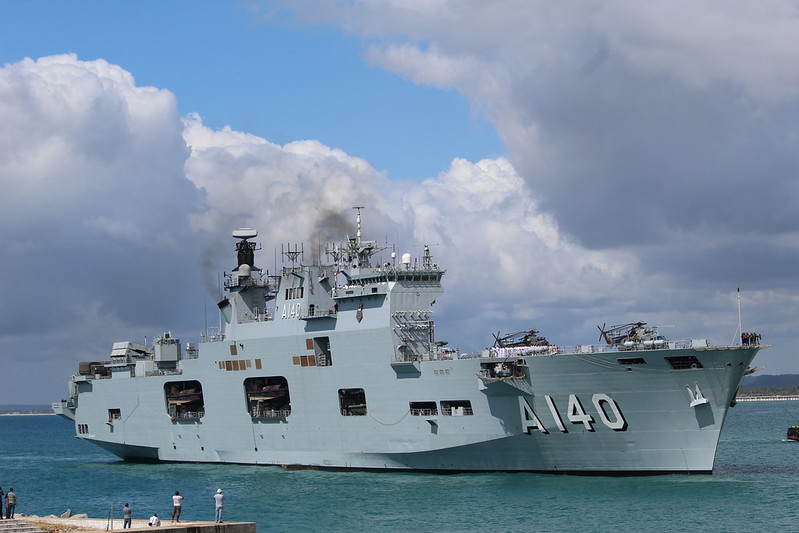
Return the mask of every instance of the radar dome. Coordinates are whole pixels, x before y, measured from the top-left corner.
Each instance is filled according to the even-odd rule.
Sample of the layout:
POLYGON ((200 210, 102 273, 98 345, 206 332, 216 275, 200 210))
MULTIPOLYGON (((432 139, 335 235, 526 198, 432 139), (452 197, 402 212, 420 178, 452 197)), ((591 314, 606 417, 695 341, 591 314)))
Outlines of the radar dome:
POLYGON ((411 264, 411 254, 406 252, 402 256, 402 264, 409 265, 411 264))
POLYGON ((251 269, 250 265, 246 264, 241 264, 243 265, 239 265, 238 270, 239 275, 245 277, 249 277, 251 274, 251 269))
POLYGON ((232 236, 239 239, 246 239, 253 238, 257 236, 257 230, 250 228, 240 228, 233 231, 232 236))

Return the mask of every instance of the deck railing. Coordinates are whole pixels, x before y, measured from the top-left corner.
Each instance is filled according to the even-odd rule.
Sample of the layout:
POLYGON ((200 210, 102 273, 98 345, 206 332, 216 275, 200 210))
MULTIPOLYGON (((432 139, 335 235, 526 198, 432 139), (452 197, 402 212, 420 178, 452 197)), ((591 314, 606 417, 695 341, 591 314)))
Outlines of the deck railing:
POLYGON ((266 409, 264 410, 253 410, 251 413, 251 418, 256 419, 279 419, 288 417, 291 413, 291 409, 266 409))

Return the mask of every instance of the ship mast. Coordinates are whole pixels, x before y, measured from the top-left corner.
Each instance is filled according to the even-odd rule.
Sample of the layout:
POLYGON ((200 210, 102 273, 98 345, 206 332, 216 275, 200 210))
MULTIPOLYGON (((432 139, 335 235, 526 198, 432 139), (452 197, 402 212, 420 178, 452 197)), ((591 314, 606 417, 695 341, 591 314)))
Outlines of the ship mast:
POLYGON ((366 208, 363 206, 354 206, 353 209, 356 210, 357 215, 356 218, 357 231, 356 232, 356 243, 359 250, 362 242, 361 235, 361 209, 366 208))

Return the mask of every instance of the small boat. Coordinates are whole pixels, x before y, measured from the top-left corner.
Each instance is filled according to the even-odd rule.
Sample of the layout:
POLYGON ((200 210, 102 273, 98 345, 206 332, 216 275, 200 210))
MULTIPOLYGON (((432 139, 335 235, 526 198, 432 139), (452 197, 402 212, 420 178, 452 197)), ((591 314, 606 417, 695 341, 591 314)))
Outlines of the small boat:
POLYGON ((790 440, 799 441, 799 426, 792 426, 788 428, 787 435, 787 439, 790 440))

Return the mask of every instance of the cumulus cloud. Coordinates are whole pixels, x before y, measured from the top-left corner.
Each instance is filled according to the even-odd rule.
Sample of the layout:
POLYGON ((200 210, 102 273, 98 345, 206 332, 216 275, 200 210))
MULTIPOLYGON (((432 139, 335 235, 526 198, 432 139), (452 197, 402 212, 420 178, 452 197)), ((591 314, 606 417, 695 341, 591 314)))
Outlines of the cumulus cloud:
POLYGON ((635 261, 628 255, 588 251, 562 236, 553 218, 542 213, 512 165, 505 159, 485 160, 474 163, 459 159, 437 177, 420 183, 386 179, 365 161, 313 141, 298 141, 281 146, 225 128, 214 132, 205 126, 196 114, 186 118, 185 137, 193 153, 186 166, 188 178, 207 193, 208 209, 194 217, 194 226, 219 240, 207 248, 209 263, 223 264, 232 247, 227 231, 218 230, 243 225, 258 228, 263 250, 261 267, 272 269, 284 246, 305 242, 305 262, 317 259, 325 242, 355 235, 355 205, 363 206, 364 237, 394 246, 390 249, 420 257, 424 245, 430 246, 435 259, 447 267, 446 285, 450 294, 437 309, 453 323, 441 326, 444 334, 456 332, 472 349, 490 342, 489 332, 497 327, 524 327, 545 311, 540 307, 533 309, 525 299, 511 298, 520 294, 535 294, 538 306, 565 298, 590 306, 601 295, 608 295, 635 261), (487 315, 493 316, 491 324, 482 323, 487 315), (462 334, 470 329, 475 335, 462 334))
POLYGON ((156 327, 171 328, 172 317, 185 312, 188 295, 174 278, 191 279, 196 260, 191 257, 190 214, 202 206, 202 196, 184 176, 183 165, 189 153, 182 137, 182 126, 173 94, 163 90, 137 86, 131 74, 102 60, 80 61, 72 54, 11 63, 0 69, 0 185, 0 258, 2 274, 0 289, 5 302, 0 311, 0 354, 6 367, 13 359, 15 370, 2 387, 10 392, 25 387, 19 376, 35 376, 40 400, 56 387, 55 377, 69 375, 79 354, 103 357, 113 340, 107 337, 123 323, 131 339, 161 333, 156 327))
POLYGON ((2 402, 33 400, 58 391, 79 360, 104 359, 112 341, 127 339, 141 341, 167 331, 187 340, 197 340, 205 323, 216 323, 213 313, 220 272, 235 266, 231 230, 246 225, 259 229, 261 267, 273 270, 282 244, 304 244, 304 263, 321 259, 324 242, 355 234, 354 205, 362 205, 365 236, 420 256, 423 244, 431 245, 436 260, 448 269, 446 283, 450 296, 436 309, 451 325, 442 325, 441 334, 471 349, 487 345, 494 327, 526 325, 536 316, 522 299, 501 304, 519 292, 535 291, 543 302, 566 296, 585 303, 585 288, 593 283, 609 290, 621 280, 628 259, 586 250, 562 235, 552 217, 543 213, 508 160, 456 161, 437 177, 421 183, 390 180, 364 160, 309 139, 278 145, 242 131, 207 128, 198 114, 179 117, 174 95, 165 90, 138 86, 131 74, 102 60, 82 61, 72 54, 11 63, 0 70, 0 120, 9 125, 0 148, 0 183, 6 193, 0 198, 2 292, 7 303, 1 310, 0 352, 5 361, 13 357, 17 375, 36 376, 36 384, 4 380, 2 402), (557 261, 561 275, 557 279, 545 273, 557 261), (582 281, 566 281, 581 274, 582 281))
POLYGON ((671 244, 671 232, 713 230, 727 236, 744 232, 782 233, 799 222, 781 199, 796 194, 793 184, 799 161, 794 145, 799 85, 799 48, 792 45, 799 28, 793 1, 775 0, 752 6, 713 2, 649 2, 632 5, 619 1, 567 3, 513 2, 490 4, 400 1, 392 2, 358 2, 328 10, 314 2, 293 3, 293 9, 305 20, 338 24, 369 39, 366 55, 371 61, 420 83, 457 89, 488 113, 509 149, 509 159, 565 230, 593 249, 646 244, 653 241, 671 244), (752 220, 737 213, 742 198, 773 206, 769 215, 752 220))
MULTIPOLYGON (((733 284, 748 282, 758 290, 748 292, 754 330, 764 325, 776 336, 792 335, 794 322, 775 311, 774 303, 793 310, 798 292, 789 266, 799 263, 795 198, 795 78, 792 64, 778 74, 762 66, 757 84, 740 67, 718 65, 702 79, 676 67, 672 56, 647 62, 634 51, 677 48, 667 38, 639 44, 633 28, 653 12, 614 14, 615 2, 592 3, 588 11, 539 3, 517 2, 514 13, 446 2, 388 4, 391 17, 378 4, 355 4, 355 9, 313 14, 368 36, 370 60, 419 82, 458 88, 491 117, 509 148, 509 157, 476 161, 456 159, 436 177, 419 183, 391 180, 362 159, 309 139, 281 145, 231 128, 209 129, 198 114, 179 117, 175 96, 167 90, 138 86, 130 72, 102 60, 82 61, 73 55, 29 59, 0 68, 0 184, 5 192, 0 197, 0 289, 7 303, 0 311, 0 358, 14 358, 19 374, 37 376, 37 385, 11 383, 4 373, 0 404, 26 393, 32 401, 60 388, 77 361, 104 357, 114 339, 142 340, 167 330, 186 340, 196 340, 205 322, 212 322, 219 272, 235 266, 231 229, 247 225, 259 229, 259 266, 273 270, 283 243, 305 243, 305 263, 318 259, 324 242, 355 233, 353 206, 363 205, 364 237, 398 245, 397 251, 420 255, 426 243, 444 269, 447 296, 435 306, 438 336, 470 351, 491 344, 490 333, 536 327, 555 342, 593 342, 596 323, 634 320, 685 325, 674 337, 705 335, 723 343, 735 331, 733 284)), ((748 28, 766 55, 765 29, 748 28)))
MULTIPOLYGON (((796 295, 799 287, 791 273, 799 261, 796 177, 799 173, 796 126, 799 112, 799 49, 794 45, 799 25, 793 0, 775 0, 749 5, 722 2, 659 1, 635 3, 613 0, 562 3, 514 0, 490 4, 437 1, 354 2, 332 8, 312 0, 286 4, 297 21, 335 25, 364 39, 366 59, 417 83, 458 90, 491 119, 508 150, 508 159, 529 188, 530 195, 578 249, 633 256, 639 267, 609 307, 597 306, 596 313, 633 318, 636 313, 653 322, 679 323, 681 317, 720 333, 712 315, 736 306, 730 295, 738 285, 749 291, 755 328, 777 331, 794 320, 765 304, 773 294, 796 295)), ((777 369, 790 364, 786 348, 777 369)))

